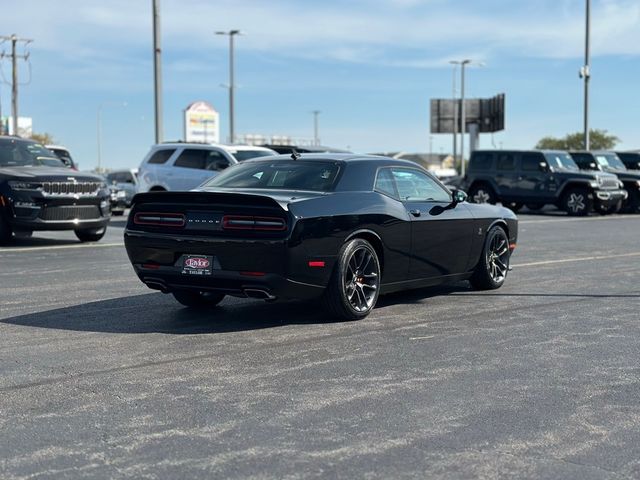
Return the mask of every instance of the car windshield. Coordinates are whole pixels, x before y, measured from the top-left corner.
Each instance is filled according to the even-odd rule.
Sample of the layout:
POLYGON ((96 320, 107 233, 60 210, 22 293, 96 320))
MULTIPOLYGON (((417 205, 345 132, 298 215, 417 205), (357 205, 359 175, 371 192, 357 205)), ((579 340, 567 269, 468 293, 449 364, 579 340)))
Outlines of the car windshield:
POLYGON ((580 170, 578 166, 568 153, 557 152, 559 153, 546 153, 545 157, 550 166, 556 169, 577 171, 580 170))
POLYGON ((273 162, 262 161, 242 163, 231 167, 205 184, 204 187, 235 188, 275 189, 322 191, 331 191, 335 185, 340 169, 339 162, 323 161, 282 160, 273 162))
POLYGON ((132 172, 110 172, 106 177, 109 183, 129 183, 134 184, 135 182, 132 172))
POLYGON ((0 139, 0 167, 37 166, 64 167, 64 165, 60 159, 56 157, 54 153, 39 144, 17 139, 0 139))
POLYGON ((612 153, 599 153, 594 155, 597 162, 600 166, 607 167, 619 170, 626 170, 625 166, 620 160, 616 154, 612 153))
POLYGON ((269 151, 259 150, 241 150, 232 153, 233 157, 239 162, 254 158, 269 156, 273 156, 275 154, 269 151))

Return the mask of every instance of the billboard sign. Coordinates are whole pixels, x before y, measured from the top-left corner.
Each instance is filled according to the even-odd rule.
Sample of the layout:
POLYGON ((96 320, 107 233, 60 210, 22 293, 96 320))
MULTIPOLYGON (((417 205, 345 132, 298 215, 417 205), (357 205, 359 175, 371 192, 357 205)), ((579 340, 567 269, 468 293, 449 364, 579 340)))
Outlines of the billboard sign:
POLYGON ((220 138, 219 114, 208 102, 202 101, 198 101, 190 104, 184 111, 184 138, 186 142, 219 143, 220 138))
MULTIPOLYGON (((505 126, 505 94, 500 94, 494 97, 485 99, 465 99, 465 110, 466 128, 465 132, 469 132, 469 124, 477 124, 479 133, 491 133, 504 130, 505 126)), ((456 131, 461 133, 461 104, 460 100, 447 99, 432 99, 430 116, 431 118, 431 133, 454 133, 454 125, 457 120, 458 125, 456 131)))

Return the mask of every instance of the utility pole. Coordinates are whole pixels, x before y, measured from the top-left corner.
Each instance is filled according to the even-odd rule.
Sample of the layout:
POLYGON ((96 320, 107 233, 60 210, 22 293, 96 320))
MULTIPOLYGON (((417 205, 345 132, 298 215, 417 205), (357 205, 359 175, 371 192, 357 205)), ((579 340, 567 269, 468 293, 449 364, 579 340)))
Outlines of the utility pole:
POLYGON ((162 92, 161 52, 160 10, 159 0, 152 0, 153 20, 153 43, 154 65, 154 95, 155 117, 155 144, 163 142, 163 115, 162 92))
POLYGON ((8 55, 3 52, 0 53, 0 58, 7 56, 11 57, 12 61, 12 118, 13 134, 17 136, 18 134, 18 74, 17 59, 20 58, 26 60, 29 58, 28 52, 23 55, 18 55, 16 51, 17 42, 22 42, 26 45, 34 41, 32 39, 20 38, 15 34, 10 35, 12 36, 0 36, 0 40, 11 42, 11 54, 8 55))
POLYGON ((235 144, 235 104, 234 93, 235 87, 234 56, 235 55, 234 48, 234 37, 243 33, 239 30, 231 30, 229 31, 218 31, 214 33, 217 35, 228 35, 229 37, 229 98, 229 135, 231 144, 235 144))
POLYGON ((322 111, 316 110, 312 111, 312 112, 314 116, 314 145, 316 146, 320 145, 319 133, 318 124, 318 117, 321 112, 322 111))
POLYGON ((460 147, 461 157, 461 176, 465 176, 465 170, 464 145, 466 129, 466 121, 465 98, 465 68, 467 64, 471 63, 471 60, 467 59, 460 62, 461 68, 461 143, 460 147))
POLYGON ((580 70, 579 76, 584 79, 584 146, 585 150, 590 150, 589 112, 589 83, 591 75, 590 72, 590 6, 591 0, 586 0, 585 32, 585 65, 580 70))
POLYGON ((452 90, 453 108, 453 154, 454 166, 457 159, 457 144, 458 122, 458 105, 456 91, 456 87, 457 65, 461 62, 455 61, 448 62, 453 65, 453 71, 452 82, 453 86, 452 90))

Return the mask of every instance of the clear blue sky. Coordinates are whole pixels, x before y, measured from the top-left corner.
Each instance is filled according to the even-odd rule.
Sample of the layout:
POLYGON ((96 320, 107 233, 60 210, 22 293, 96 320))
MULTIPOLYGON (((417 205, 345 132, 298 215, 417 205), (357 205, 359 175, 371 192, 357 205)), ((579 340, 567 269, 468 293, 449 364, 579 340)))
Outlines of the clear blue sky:
MULTIPOLYGON (((581 130, 582 120, 582 85, 577 73, 583 62, 584 0, 322 0, 161 0, 164 74, 165 140, 182 137, 182 110, 193 100, 209 100, 221 113, 222 136, 228 135, 227 91, 219 85, 228 81, 228 38, 213 35, 216 30, 240 29, 248 33, 237 40, 237 133, 287 134, 302 137, 313 136, 312 110, 320 109, 320 136, 324 144, 361 151, 427 151, 429 147, 429 98, 451 96, 452 84, 451 59, 471 58, 487 65, 468 70, 467 95, 487 97, 504 91, 507 96, 506 130, 493 137, 496 147, 532 147, 540 137, 581 130)), ((32 81, 20 89, 20 114, 33 117, 34 131, 50 133, 73 151, 82 168, 92 168, 96 162, 96 111, 101 102, 127 102, 127 108, 106 106, 103 111, 103 163, 112 167, 136 167, 153 142, 153 118, 151 0, 22 0, 1 11, 0 34, 16 34, 36 40, 31 46, 32 81)), ((623 139, 622 148, 640 148, 640 2, 636 0, 593 0, 592 127, 607 129, 623 139)), ((434 135, 433 152, 450 152, 452 139, 447 135, 434 135)), ((10 112, 10 86, 0 85, 3 114, 10 112)), ((8 59, 1 61, 5 78, 11 76, 8 59)), ((22 80, 28 80, 26 64, 20 63, 22 80)), ((493 139, 484 135, 480 145, 490 147, 493 139)))

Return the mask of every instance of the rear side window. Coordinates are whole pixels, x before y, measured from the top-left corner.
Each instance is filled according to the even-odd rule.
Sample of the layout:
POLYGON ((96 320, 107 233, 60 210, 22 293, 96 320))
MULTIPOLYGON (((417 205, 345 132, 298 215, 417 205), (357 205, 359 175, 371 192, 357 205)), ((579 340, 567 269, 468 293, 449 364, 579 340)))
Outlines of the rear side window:
POLYGON ((493 158, 492 154, 483 152, 478 153, 474 153, 471 160, 470 165, 470 170, 490 170, 492 166, 492 162, 493 158))
POLYGON ((515 159, 514 155, 510 154, 503 153, 498 155, 497 170, 505 170, 509 171, 515 169, 515 159))
POLYGON ((174 149, 162 149, 155 152, 147 162, 149 164, 162 164, 166 163, 168 159, 172 156, 175 151, 174 149))
POLYGON ((380 170, 377 176, 375 186, 375 190, 390 196, 394 198, 399 198, 398 195, 393 175, 390 169, 386 168, 380 170))
POLYGON ((521 169, 524 171, 540 171, 540 163, 544 162, 544 158, 538 154, 530 153, 526 153, 521 156, 521 169))

